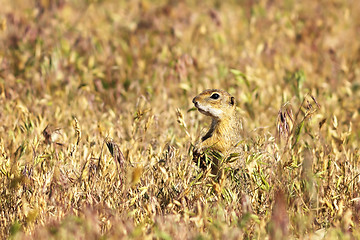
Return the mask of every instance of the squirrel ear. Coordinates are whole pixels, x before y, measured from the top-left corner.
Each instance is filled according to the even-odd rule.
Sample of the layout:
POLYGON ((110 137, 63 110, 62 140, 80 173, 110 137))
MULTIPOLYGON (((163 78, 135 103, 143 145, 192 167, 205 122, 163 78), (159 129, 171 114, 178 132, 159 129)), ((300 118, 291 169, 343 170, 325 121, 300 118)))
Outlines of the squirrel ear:
POLYGON ((230 105, 235 105, 235 99, 236 98, 232 97, 230 99, 230 105))

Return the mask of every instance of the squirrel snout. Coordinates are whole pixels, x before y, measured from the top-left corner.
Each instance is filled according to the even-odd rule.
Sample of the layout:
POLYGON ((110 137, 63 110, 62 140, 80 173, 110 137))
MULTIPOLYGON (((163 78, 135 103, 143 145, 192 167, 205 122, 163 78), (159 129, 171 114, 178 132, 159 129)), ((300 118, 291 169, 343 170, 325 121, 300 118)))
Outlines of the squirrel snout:
POLYGON ((197 109, 198 107, 199 109, 199 104, 197 100, 196 101, 196 97, 195 98, 194 97, 192 101, 197 109))
POLYGON ((196 108, 199 108, 199 104, 196 100, 196 97, 194 97, 193 100, 193 102, 196 108))

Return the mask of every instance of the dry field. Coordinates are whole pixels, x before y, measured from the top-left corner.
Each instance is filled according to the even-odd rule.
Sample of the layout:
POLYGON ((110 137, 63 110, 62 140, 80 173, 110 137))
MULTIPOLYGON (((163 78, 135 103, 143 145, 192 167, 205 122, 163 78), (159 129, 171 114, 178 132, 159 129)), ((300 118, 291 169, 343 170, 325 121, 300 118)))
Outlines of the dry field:
POLYGON ((360 239, 360 2, 356 0, 239 0, 176 1, 146 0, 123 1, 107 0, 0 0, 0 238, 28 239, 360 239), (223 88, 237 98, 237 106, 244 121, 245 131, 239 152, 222 157, 222 173, 217 176, 199 168, 192 155, 193 146, 209 125, 209 119, 195 110, 191 101, 195 95, 207 88, 223 88))

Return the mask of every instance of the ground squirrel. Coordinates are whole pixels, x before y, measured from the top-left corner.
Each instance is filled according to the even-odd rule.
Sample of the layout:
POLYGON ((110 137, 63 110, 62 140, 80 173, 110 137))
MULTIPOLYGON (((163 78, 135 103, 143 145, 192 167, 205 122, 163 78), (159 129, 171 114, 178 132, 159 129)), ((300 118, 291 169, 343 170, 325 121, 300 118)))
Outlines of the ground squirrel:
MULTIPOLYGON (((236 109, 236 105, 235 98, 226 91, 217 89, 210 89, 204 91, 195 97, 192 101, 197 109, 203 114, 211 117, 212 119, 211 125, 207 133, 201 138, 201 142, 196 147, 196 153, 203 152, 209 149, 214 150, 224 155, 230 152, 238 144, 241 139, 242 127, 242 123, 239 115, 236 109)), ((195 156, 194 157, 199 157, 199 155, 195 156)))

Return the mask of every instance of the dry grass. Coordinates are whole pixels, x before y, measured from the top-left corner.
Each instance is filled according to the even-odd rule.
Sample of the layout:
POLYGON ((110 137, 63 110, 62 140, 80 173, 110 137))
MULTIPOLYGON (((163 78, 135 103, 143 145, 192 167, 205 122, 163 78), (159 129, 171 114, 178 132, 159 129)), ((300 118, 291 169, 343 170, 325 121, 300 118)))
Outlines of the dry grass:
POLYGON ((282 239, 356 239, 360 238, 360 164, 359 160, 360 130, 360 14, 360 2, 333 0, 325 1, 203 1, 195 5, 192 1, 119 1, 109 0, 87 1, 43 0, 31 1, 5 0, 0 9, 0 220, 0 234, 3 238, 26 239, 96 239, 100 238, 161 239, 282 239), (221 176, 215 177, 199 168, 192 160, 192 147, 206 127, 206 118, 193 109, 191 98, 206 88, 222 88, 235 95, 248 132, 240 144, 241 152, 234 162, 225 164, 221 176))

